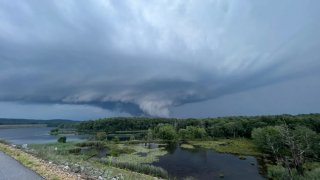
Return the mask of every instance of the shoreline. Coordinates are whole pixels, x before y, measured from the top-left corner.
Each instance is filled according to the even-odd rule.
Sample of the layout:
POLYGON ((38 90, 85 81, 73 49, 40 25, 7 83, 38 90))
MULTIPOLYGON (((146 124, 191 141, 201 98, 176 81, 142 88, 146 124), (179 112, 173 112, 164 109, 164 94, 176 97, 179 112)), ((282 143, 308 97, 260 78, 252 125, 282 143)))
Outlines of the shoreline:
POLYGON ((47 124, 11 124, 13 125, 9 124, 5 124, 7 125, 0 125, 0 129, 5 129, 20 128, 39 128, 48 127, 47 124))
POLYGON ((45 179, 66 180, 84 179, 75 173, 70 172, 62 170, 58 165, 51 163, 53 162, 43 160, 23 151, 23 150, 16 148, 6 144, 0 143, 0 151, 1 151, 7 155, 14 159, 28 169, 32 170, 33 171, 38 174, 45 179))

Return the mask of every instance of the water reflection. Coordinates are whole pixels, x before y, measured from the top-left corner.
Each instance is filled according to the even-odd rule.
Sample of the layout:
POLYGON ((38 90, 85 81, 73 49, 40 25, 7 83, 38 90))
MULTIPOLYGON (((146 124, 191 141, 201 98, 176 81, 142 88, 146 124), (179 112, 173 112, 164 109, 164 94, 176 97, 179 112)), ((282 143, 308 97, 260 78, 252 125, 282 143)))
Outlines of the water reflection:
POLYGON ((153 163, 153 165, 161 167, 167 170, 171 177, 175 177, 178 179, 183 179, 187 177, 192 177, 196 179, 206 180, 219 179, 223 174, 224 179, 233 180, 237 180, 242 179, 246 180, 251 179, 255 180, 264 179, 259 173, 256 157, 247 156, 245 160, 240 160, 239 157, 231 154, 227 154, 219 153, 209 150, 199 148, 191 149, 185 149, 176 144, 170 144, 166 148, 169 152, 164 156, 160 157, 158 162, 153 163))

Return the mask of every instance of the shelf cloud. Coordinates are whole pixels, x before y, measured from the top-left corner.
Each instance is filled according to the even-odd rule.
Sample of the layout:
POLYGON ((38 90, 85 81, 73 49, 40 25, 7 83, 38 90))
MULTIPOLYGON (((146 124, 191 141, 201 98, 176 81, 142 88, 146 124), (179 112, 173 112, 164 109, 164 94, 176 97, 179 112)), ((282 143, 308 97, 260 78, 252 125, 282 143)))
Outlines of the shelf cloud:
POLYGON ((54 104, 71 104, 97 106, 110 110, 134 115, 169 116, 171 108, 186 104, 204 101, 305 76, 318 72, 320 67, 320 1, 282 0, 257 1, 253 0, 237 1, 233 0, 175 1, 151 1, 147 0, 135 1, 124 0, 120 1, 99 0, 93 1, 79 0, 57 1, 30 0, 26 1, 20 0, 13 1, 1 0, 0 8, 0 101, 54 104))

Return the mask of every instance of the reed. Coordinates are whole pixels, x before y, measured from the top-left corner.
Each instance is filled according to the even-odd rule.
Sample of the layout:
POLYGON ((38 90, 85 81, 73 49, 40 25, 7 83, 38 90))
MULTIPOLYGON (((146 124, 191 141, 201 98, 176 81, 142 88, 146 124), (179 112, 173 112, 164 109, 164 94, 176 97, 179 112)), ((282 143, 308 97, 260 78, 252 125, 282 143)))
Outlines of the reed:
POLYGON ((122 162, 116 161, 111 158, 110 158, 106 160, 101 160, 101 162, 110 166, 113 166, 118 168, 125 169, 136 172, 162 178, 168 179, 169 176, 167 171, 162 168, 147 164, 140 164, 136 163, 122 162))

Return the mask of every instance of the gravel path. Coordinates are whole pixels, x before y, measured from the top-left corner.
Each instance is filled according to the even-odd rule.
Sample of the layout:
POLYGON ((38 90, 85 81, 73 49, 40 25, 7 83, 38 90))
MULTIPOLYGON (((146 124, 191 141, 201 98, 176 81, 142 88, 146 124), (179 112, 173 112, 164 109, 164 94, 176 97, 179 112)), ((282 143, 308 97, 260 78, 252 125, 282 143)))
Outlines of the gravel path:
POLYGON ((42 180, 44 179, 31 170, 25 167, 18 162, 14 159, 7 155, 2 152, 0 152, 0 180, 42 180))

